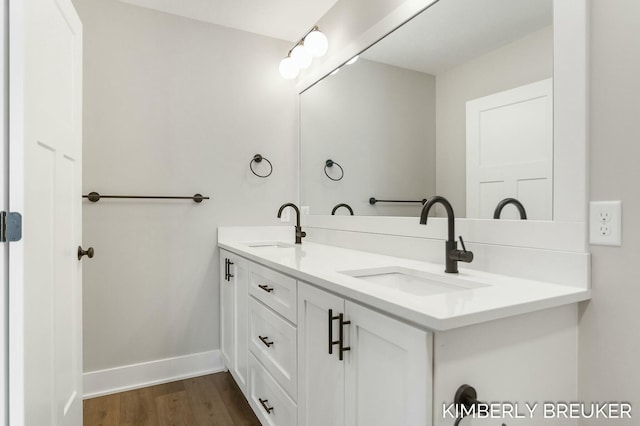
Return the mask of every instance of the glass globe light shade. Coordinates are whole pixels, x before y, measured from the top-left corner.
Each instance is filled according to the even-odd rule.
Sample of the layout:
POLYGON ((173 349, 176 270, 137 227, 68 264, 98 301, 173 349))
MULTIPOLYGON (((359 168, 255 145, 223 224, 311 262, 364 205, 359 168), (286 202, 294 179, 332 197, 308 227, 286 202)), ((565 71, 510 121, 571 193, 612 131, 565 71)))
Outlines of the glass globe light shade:
POLYGON ((305 47, 310 50, 312 57, 321 57, 327 52, 328 48, 328 39, 323 33, 318 30, 314 30, 305 37, 304 42, 305 47))
POLYGON ((309 67, 312 61, 312 56, 310 52, 306 47, 302 45, 298 45, 292 50, 291 55, 292 60, 295 62, 300 69, 305 69, 309 67))
POLYGON ((296 64, 291 57, 286 57, 280 62, 279 67, 279 71, 282 77, 286 79, 294 79, 298 76, 299 68, 296 64))

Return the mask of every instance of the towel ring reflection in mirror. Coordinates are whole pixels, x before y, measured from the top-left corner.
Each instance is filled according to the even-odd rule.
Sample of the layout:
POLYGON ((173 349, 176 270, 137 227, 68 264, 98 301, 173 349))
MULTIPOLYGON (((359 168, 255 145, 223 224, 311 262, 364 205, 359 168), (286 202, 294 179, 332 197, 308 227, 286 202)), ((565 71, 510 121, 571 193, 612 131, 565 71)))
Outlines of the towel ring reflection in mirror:
POLYGON ((330 159, 327 159, 325 164, 324 171, 325 175, 331 180, 336 181, 340 181, 344 176, 344 171, 342 167, 337 163, 330 159), (338 178, 334 178, 329 175, 327 169, 333 167, 334 165, 338 167, 340 170, 340 177, 338 178))
POLYGON ((260 154, 255 154, 250 162, 250 168, 252 173, 258 177, 262 178, 266 178, 272 174, 273 170, 273 166, 271 162, 265 157, 264 157, 260 154), (263 160, 267 162, 269 166, 269 171, 267 174, 263 175, 259 174, 255 171, 253 167, 254 163, 261 163, 263 160))

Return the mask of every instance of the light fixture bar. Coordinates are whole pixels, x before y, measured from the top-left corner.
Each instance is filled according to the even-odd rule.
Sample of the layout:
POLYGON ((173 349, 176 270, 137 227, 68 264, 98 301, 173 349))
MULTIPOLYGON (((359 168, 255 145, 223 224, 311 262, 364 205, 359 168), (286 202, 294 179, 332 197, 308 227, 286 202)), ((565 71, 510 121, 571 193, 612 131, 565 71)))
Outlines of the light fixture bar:
POLYGON ((313 26, 289 51, 286 57, 280 62, 279 71, 283 78, 288 79, 295 79, 298 75, 301 69, 305 69, 310 66, 314 57, 320 57, 324 55, 328 48, 328 38, 319 30, 318 26, 313 26))

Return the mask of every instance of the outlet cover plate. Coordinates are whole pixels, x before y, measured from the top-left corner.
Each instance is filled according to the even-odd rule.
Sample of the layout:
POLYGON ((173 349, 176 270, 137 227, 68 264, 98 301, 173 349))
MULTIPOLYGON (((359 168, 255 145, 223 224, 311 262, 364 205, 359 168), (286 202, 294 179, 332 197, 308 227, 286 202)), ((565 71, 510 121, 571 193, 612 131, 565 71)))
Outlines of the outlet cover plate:
POLYGON ((621 246, 622 240, 622 205, 621 201, 592 201, 590 204, 589 224, 590 236, 590 244, 594 245, 621 246))

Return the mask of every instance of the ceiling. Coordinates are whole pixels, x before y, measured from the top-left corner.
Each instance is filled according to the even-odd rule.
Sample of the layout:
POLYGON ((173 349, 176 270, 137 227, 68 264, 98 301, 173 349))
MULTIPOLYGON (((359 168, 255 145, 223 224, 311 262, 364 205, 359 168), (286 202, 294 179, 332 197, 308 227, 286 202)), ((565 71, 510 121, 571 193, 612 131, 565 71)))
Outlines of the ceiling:
POLYGON ((263 35, 293 42, 298 41, 338 0, 119 0, 122 2, 181 16, 263 35))
POLYGON ((553 0, 441 0, 365 52, 361 57, 371 60, 435 75, 521 38, 533 32, 552 25, 553 0))

